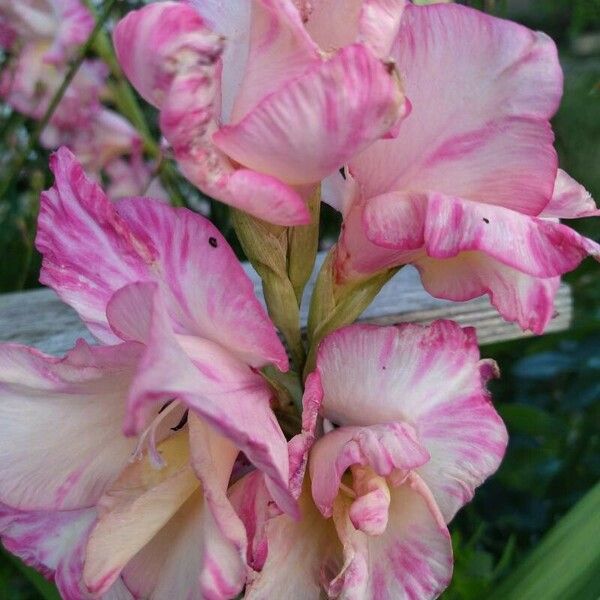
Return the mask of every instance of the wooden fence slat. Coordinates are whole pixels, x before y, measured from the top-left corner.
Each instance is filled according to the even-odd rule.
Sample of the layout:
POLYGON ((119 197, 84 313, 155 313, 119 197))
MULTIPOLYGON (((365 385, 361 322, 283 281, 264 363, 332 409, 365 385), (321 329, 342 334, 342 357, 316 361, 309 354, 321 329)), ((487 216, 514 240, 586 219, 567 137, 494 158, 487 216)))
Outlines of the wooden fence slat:
MULTIPOLYGON (((427 323, 440 318, 452 319, 465 326, 469 325, 477 328, 480 344, 509 340, 526 336, 517 325, 503 321, 485 297, 466 302, 456 303, 432 298, 423 288, 415 269, 408 267, 399 272, 383 289, 372 305, 365 311, 360 320, 383 325, 401 322, 427 323)), ((73 310, 62 302, 49 288, 30 291, 0 295, 0 340, 30 345, 52 354, 62 354, 72 347, 77 338, 82 337, 90 341, 94 341, 73 310)), ((556 315, 547 328, 547 332, 563 331, 569 328, 572 318, 572 296, 569 287, 563 282, 556 297, 556 315)), ((307 287, 301 313, 302 322, 306 323, 311 288, 314 284, 314 275, 307 287)), ((257 295, 262 298, 260 278, 249 265, 245 265, 246 270, 254 282, 257 295)), ((321 264, 324 257, 321 253, 317 262, 321 264)))

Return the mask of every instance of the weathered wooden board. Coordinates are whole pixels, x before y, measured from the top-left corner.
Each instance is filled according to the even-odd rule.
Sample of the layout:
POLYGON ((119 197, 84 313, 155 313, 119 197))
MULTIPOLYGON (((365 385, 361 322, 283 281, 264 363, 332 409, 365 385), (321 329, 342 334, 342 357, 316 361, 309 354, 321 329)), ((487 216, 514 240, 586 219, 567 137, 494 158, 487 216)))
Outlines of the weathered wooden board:
MULTIPOLYGON (((452 319, 462 324, 477 327, 479 340, 482 344, 519 338, 525 335, 516 325, 503 321, 485 297, 462 303, 455 303, 433 298, 423 290, 417 271, 409 267, 400 271, 383 289, 375 301, 361 317, 361 321, 382 324, 409 322, 427 323, 440 318, 452 319)), ((68 350, 79 336, 93 342, 92 336, 87 331, 74 311, 60 301, 54 292, 48 289, 30 291, 0 296, 0 340, 21 343, 34 346, 48 353, 61 354, 68 350)), ((562 284, 556 299, 556 316, 548 327, 547 332, 566 330, 569 326, 572 318, 572 297, 568 285, 562 284)), ((254 281, 258 297, 262 297, 260 280, 251 267, 246 266, 247 271, 254 281)), ((307 301, 302 308, 302 320, 306 323, 308 308, 307 301)), ((306 299, 310 298, 310 290, 314 282, 314 276, 307 288, 306 299)), ((318 264, 324 259, 320 255, 318 264)))

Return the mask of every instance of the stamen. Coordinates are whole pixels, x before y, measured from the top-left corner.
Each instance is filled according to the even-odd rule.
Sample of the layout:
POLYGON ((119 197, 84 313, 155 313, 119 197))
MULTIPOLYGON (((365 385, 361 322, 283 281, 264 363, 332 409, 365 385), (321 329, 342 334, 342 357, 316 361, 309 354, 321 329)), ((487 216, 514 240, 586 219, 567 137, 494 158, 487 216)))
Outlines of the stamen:
POLYGON ((343 483, 340 483, 339 489, 343 491, 350 497, 356 500, 357 496, 357 495, 355 491, 347 485, 343 483))
MULTIPOLYGON (((130 462, 140 461, 143 457, 144 449, 147 449, 150 462, 153 467, 158 470, 163 469, 166 465, 156 446, 156 433, 159 426, 166 417, 182 404, 178 401, 171 400, 160 409, 158 414, 149 426, 140 436, 134 452, 130 458, 130 462)), ((184 415, 185 421, 181 426, 180 428, 184 426, 187 421, 187 409, 184 415)))

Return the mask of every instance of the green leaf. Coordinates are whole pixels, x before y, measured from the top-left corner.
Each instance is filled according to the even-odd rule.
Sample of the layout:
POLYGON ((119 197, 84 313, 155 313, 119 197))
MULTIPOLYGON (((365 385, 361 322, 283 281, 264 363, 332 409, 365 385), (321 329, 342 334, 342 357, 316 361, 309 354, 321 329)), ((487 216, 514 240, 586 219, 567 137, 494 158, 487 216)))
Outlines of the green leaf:
POLYGON ((597 600, 600 595, 600 510, 600 483, 598 483, 577 505, 555 525, 526 559, 494 591, 487 599, 491 600, 597 600))
POLYGON ((62 600, 55 586, 47 580, 35 570, 25 565, 22 561, 5 551, 1 549, 1 555, 5 556, 28 581, 37 591, 43 600, 62 600))
POLYGON ((539 408, 530 405, 515 403, 506 403, 498 406, 498 411, 505 422, 510 432, 514 433, 516 432, 536 437, 557 436, 564 434, 567 429, 566 423, 558 417, 554 416, 539 408))

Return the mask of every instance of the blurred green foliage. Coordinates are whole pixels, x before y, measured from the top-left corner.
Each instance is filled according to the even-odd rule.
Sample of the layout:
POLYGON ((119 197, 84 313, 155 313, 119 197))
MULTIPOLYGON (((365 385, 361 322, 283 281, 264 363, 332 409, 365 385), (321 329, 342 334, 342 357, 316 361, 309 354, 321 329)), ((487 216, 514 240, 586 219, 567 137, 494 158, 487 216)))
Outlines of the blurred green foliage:
MULTIPOLYGON (((580 507, 590 505, 589 495, 565 521, 560 519, 591 490, 600 478, 600 281, 598 267, 590 259, 567 278, 574 290, 576 303, 575 324, 569 332, 485 347, 482 353, 499 361, 503 377, 492 384, 493 398, 511 434, 508 454, 498 473, 479 490, 474 501, 461 512, 451 527, 456 562, 453 583, 443 596, 444 600, 481 600, 500 590, 494 600, 505 600, 502 580, 512 586, 510 575, 530 555, 523 578, 531 567, 538 575, 537 585, 552 586, 553 571, 560 571, 561 580, 577 577, 573 560, 562 563, 558 543, 571 544, 586 526, 598 532, 600 509, 596 504, 582 524, 580 507), (544 538, 543 553, 534 550, 544 538), (554 555, 545 550, 554 542, 554 555)), ((503 16, 514 16, 529 26, 546 31, 562 43, 561 61, 565 69, 565 97, 554 122, 561 165, 600 200, 600 56, 573 56, 569 51, 571 42, 578 34, 600 29, 600 0, 474 0, 461 2, 503 16)), ((38 148, 28 157, 27 169, 0 204, 0 292, 36 286, 39 258, 32 245, 39 191, 51 183, 47 169, 47 152, 38 148)), ((0 556, 0 600, 34 600, 51 597, 41 582, 5 553, 0 556)), ((32 124, 0 107, 0 172, 5 168, 12 152, 23 145, 32 124)), ((600 576, 581 587, 563 591, 561 600, 597 600, 600 596, 600 576)), ((334 240, 340 219, 325 207, 322 234, 325 242, 334 240)), ((598 220, 588 219, 573 224, 584 235, 600 240, 598 220)), ((227 210, 215 203, 210 216, 225 233, 230 232, 227 210)), ((600 534, 594 538, 588 532, 587 560, 600 554, 600 534)), ((189 187, 183 184, 186 197, 194 197, 189 187)), ((121 10, 126 11, 135 3, 122 3, 121 10)), ((530 598, 547 598, 538 591, 530 598)), ((524 600, 526 595, 509 597, 524 600)))

